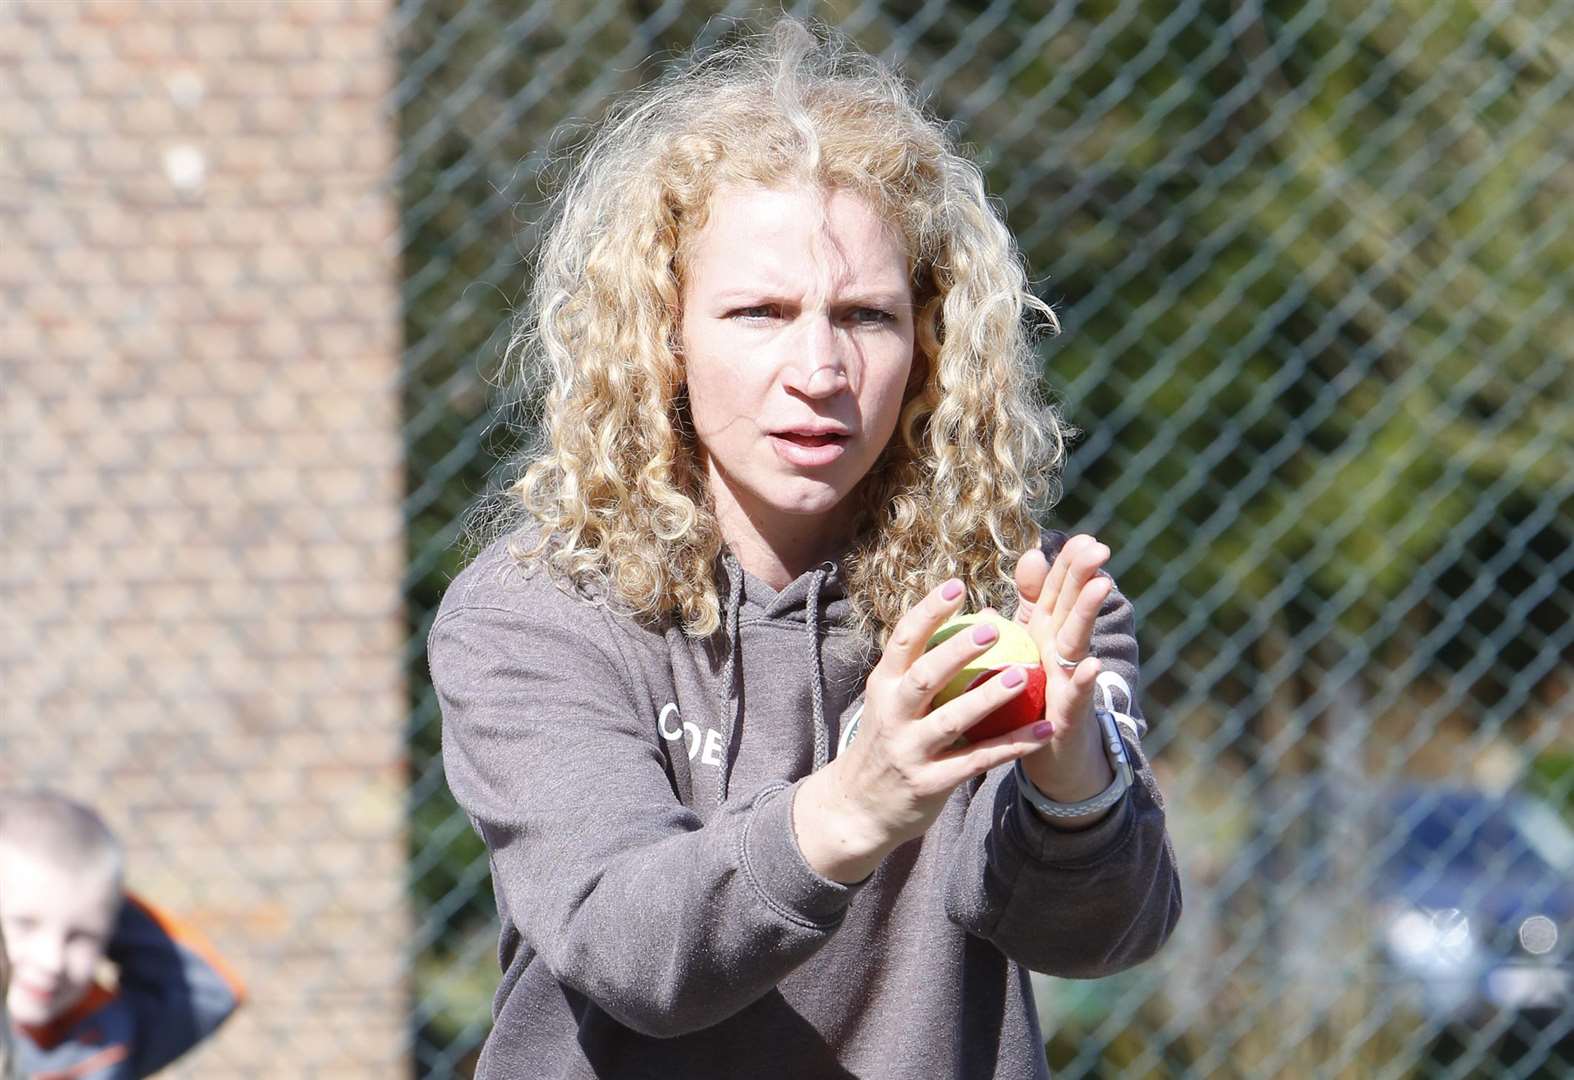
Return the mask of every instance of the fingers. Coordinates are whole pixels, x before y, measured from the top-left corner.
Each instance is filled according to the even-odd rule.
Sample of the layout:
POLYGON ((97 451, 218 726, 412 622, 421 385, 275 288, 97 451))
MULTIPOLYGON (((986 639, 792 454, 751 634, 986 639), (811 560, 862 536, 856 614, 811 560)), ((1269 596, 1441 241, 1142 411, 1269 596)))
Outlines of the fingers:
POLYGON ((1044 656, 1046 663, 1053 664, 1055 659, 1050 650, 1069 660, 1080 660, 1088 655, 1093 625, 1101 605, 1113 586, 1113 581, 1099 572, 1110 556, 1109 548, 1086 534, 1078 534, 1064 544, 1050 569, 1035 614, 1029 623, 1029 630, 1044 656))
POLYGON ((953 634, 941 643, 918 657, 899 681, 896 688, 897 703, 905 716, 918 717, 927 711, 933 698, 957 675, 968 662, 988 650, 999 638, 999 630, 991 623, 981 622, 953 634))
POLYGON ((1068 614, 1055 633, 1053 639, 1054 648, 1058 655, 1068 660, 1081 661, 1089 657, 1096 620, 1103 604, 1113 587, 1113 581, 1106 576, 1100 575, 1084 583, 1071 605, 1068 614))
POLYGON ((1099 658, 1089 656, 1081 660, 1075 669, 1067 672, 1067 678, 1051 683, 1046 689, 1046 717, 1059 734, 1082 718, 1091 715, 1098 675, 1103 669, 1099 658))
POLYGON ((933 590, 901 617, 895 625, 877 667, 898 675, 908 670, 924 653, 928 640, 939 626, 960 608, 965 596, 965 589, 961 581, 953 578, 933 590))
POLYGON ((1048 616, 1053 616, 1066 580, 1068 568, 1070 564, 1070 554, 1080 547, 1083 539, 1082 534, 1071 538, 1061 547, 1048 571, 1038 603, 1038 610, 1048 616))
POLYGON ((1086 581, 1096 574, 1109 558, 1109 549, 1089 534, 1078 534, 1067 540, 1058 551, 1052 565, 1040 548, 1030 549, 1019 557, 1014 573, 1018 596, 1018 604, 1015 614, 1016 621, 1026 624, 1030 622, 1036 608, 1044 610, 1058 622, 1064 619, 1070 603, 1086 581))
MULTIPOLYGON (((1058 591, 1039 605, 1050 609, 1055 625, 1061 624, 1069 615, 1084 587, 1098 572, 1109 559, 1110 549, 1088 534, 1079 534, 1068 541, 1057 556, 1056 565, 1064 564, 1064 571, 1058 580, 1058 591)), ((1056 575, 1052 567, 1050 578, 1054 581, 1056 575)))
POLYGON ((1022 554, 1016 563, 1014 577, 1018 598, 1014 614, 1015 621, 1024 625, 1029 623, 1035 611, 1035 607, 1044 593, 1044 586, 1050 570, 1050 563, 1040 548, 1032 548, 1022 554))
MULTIPOLYGON (((929 593, 896 623, 877 668, 891 719, 901 722, 927 717, 920 740, 937 748, 947 748, 962 732, 1019 692, 1022 682, 1011 686, 1003 675, 941 706, 931 709, 934 698, 972 660, 994 644, 999 634, 986 623, 956 633, 929 651, 924 648, 941 625, 958 611, 966 599, 962 582, 953 578, 929 593)), ((1027 625, 1045 667, 1054 671, 1051 680, 1060 715, 1084 695, 1089 701, 1099 665, 1089 657, 1097 617, 1114 584, 1101 570, 1110 557, 1110 549, 1086 533, 1068 539, 1051 563, 1038 548, 1021 554, 1013 572, 1019 600, 1016 618, 1027 625), (1056 656, 1079 663, 1075 669, 1058 666, 1056 656)))
MULTIPOLYGON (((931 752, 948 749, 979 722, 1025 691, 1028 677, 1026 669, 1019 665, 1014 665, 931 711, 919 726, 924 734, 925 750, 931 752)), ((1036 709, 1033 724, 1043 720, 1042 712, 1036 709)))
POLYGON ((1084 728, 1093 721, 1092 707, 1097 677, 1102 668, 1097 658, 1089 657, 1054 690, 1044 718, 992 738, 959 744, 952 733, 965 733, 979 718, 1008 701, 1020 688, 993 693, 989 691, 1000 679, 991 680, 934 712, 926 723, 935 723, 935 738, 947 740, 932 752, 931 775, 936 783, 949 788, 1004 764, 1054 746, 1071 746, 1086 735, 1084 728), (948 712, 956 714, 941 719, 948 712))
POLYGON ((950 788, 1043 748, 1053 734, 1041 721, 989 739, 946 750, 935 757, 935 768, 942 782, 950 788))

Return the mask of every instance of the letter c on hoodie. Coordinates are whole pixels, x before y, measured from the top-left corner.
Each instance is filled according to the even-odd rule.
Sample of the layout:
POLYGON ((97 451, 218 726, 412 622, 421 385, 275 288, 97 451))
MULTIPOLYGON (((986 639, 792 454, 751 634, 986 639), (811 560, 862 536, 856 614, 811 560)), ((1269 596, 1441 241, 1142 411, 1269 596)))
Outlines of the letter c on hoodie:
POLYGON ((658 718, 658 729, 663 738, 669 741, 677 741, 683 737, 683 732, 681 724, 681 715, 676 704, 670 702, 663 706, 658 718), (669 728, 668 723, 669 715, 679 722, 669 728))

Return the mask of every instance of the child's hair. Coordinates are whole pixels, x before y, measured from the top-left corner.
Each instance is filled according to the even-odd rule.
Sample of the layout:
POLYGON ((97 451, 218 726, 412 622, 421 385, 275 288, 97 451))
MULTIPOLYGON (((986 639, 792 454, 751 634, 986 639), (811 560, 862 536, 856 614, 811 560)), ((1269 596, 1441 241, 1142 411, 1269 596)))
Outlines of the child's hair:
POLYGON ((121 844, 99 815, 86 805, 54 791, 0 792, 0 844, 13 850, 46 859, 72 874, 103 874, 105 881, 118 888, 123 878, 124 855, 121 844))
POLYGON ((537 262, 530 301, 508 351, 530 399, 541 398, 540 443, 511 491, 513 505, 541 525, 541 543, 513 552, 522 560, 543 556, 564 578, 609 594, 632 614, 656 622, 676 617, 691 634, 709 634, 720 622, 714 564, 723 544, 688 415, 684 367, 678 348, 683 270, 717 185, 806 185, 858 193, 900 228, 909 250, 915 310, 914 374, 896 433, 858 492, 857 544, 847 559, 848 589, 858 627, 875 639, 940 580, 956 575, 968 583, 973 602, 1003 605, 1014 599, 1011 575, 1016 554, 1039 541, 1035 513, 1051 503, 1067 430, 1040 396, 1028 317, 1054 329, 1054 313, 1030 291, 1019 250, 986 193, 981 173, 899 78, 872 57, 832 35, 784 18, 768 34, 742 39, 699 58, 618 106, 584 149, 555 203, 537 262))

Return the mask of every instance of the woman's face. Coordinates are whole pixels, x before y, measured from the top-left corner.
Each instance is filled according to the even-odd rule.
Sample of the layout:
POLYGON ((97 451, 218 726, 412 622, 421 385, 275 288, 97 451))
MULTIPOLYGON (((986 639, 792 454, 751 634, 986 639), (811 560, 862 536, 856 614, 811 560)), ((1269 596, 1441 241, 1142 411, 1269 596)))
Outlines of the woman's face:
POLYGON ((913 362, 914 330, 908 257, 902 235, 860 196, 844 191, 728 186, 712 196, 707 223, 696 238, 685 273, 681 335, 692 421, 707 458, 708 479, 724 534, 736 545, 740 528, 770 544, 803 544, 808 537, 841 542, 852 514, 846 498, 869 471, 895 430, 913 362))

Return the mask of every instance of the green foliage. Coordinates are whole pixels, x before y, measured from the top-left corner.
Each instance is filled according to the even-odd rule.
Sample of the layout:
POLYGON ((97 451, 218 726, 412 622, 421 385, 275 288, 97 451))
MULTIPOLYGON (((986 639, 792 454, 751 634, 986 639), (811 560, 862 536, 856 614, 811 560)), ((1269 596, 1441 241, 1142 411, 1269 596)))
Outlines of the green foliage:
POLYGON ((1529 780, 1530 789, 1553 805, 1561 808, 1567 817, 1574 819, 1574 750, 1562 749, 1546 751, 1539 755, 1532 764, 1529 780))

